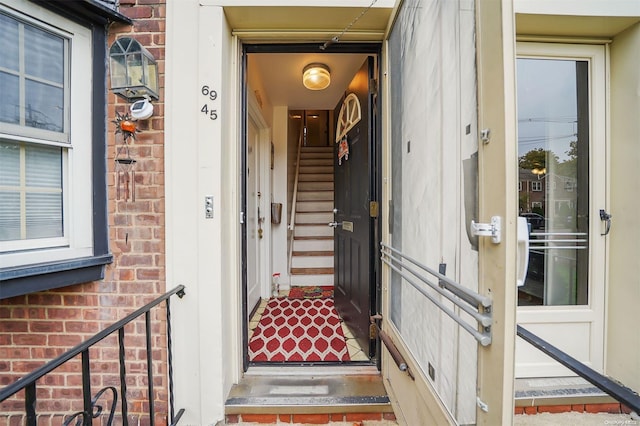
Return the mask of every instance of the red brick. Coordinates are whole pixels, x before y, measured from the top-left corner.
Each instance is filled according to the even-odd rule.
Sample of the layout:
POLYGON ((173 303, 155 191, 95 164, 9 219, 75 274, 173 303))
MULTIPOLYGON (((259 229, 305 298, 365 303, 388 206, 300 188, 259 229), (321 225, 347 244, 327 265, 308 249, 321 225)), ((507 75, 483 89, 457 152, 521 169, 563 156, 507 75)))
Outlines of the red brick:
POLYGON ((279 414, 278 417, 278 424, 281 423, 292 423, 291 420, 292 415, 290 414, 279 414))
POLYGON ((550 413, 559 413, 570 412, 572 407, 570 406, 572 405, 550 405, 548 406, 538 406, 538 412, 541 413, 545 412, 550 413))
MULTIPOLYGON (((122 13, 126 16, 132 19, 149 18, 153 17, 153 8, 150 6, 135 6, 122 9, 122 13)), ((148 43, 136 37, 136 40, 140 42, 143 46, 148 43)))
POLYGON ((340 422, 344 421, 344 413, 333 413, 329 416, 331 416, 331 421, 338 422, 338 421, 340 422))
POLYGON ((2 333, 6 333, 27 332, 29 325, 27 321, 2 321, 1 323, 2 333))
POLYGON ((293 423, 314 424, 326 424, 330 421, 329 414, 294 414, 292 420, 293 423))
POLYGON ((518 415, 523 414, 525 414, 524 409, 524 407, 515 407, 514 412, 514 414, 518 415))
POLYGON ((397 419, 394 413, 383 413, 383 420, 394 421, 398 420, 397 419))
POLYGON ((573 404, 571 407, 573 412, 584 412, 585 407, 584 404, 573 404))
POLYGON ((616 414, 621 413, 621 408, 619 403, 603 403, 601 404, 585 404, 585 411, 589 413, 596 413, 601 412, 612 413, 616 414))
POLYGON ((63 327, 62 322, 56 321, 31 321, 29 324, 30 331, 38 333, 44 333, 63 332, 63 327))
POLYGON ((278 416, 277 414, 242 414, 240 419, 244 422, 265 423, 273 423, 277 422, 278 416))
POLYGON ((633 410, 627 406, 623 404, 621 404, 621 412, 625 414, 630 414, 633 410))
POLYGON ((26 334, 13 334, 12 337, 13 344, 17 345, 30 346, 42 346, 46 344, 46 335, 26 334))
POLYGON ((533 406, 527 406, 529 407, 524 407, 525 414, 529 414, 529 415, 533 414, 537 414, 537 407, 533 406))
POLYGON ((345 420, 348 421, 354 421, 375 420, 382 420, 382 414, 380 413, 346 413, 345 416, 345 420))

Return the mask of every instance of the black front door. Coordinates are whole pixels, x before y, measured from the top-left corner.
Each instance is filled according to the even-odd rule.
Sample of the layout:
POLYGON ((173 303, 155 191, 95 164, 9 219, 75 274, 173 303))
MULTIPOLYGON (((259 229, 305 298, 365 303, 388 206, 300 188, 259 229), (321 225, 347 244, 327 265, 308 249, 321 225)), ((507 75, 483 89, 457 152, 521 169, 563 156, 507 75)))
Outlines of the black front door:
MULTIPOLYGON (((335 302, 337 309, 365 352, 372 356, 373 348, 369 336, 369 327, 374 293, 372 263, 375 250, 372 246, 374 231, 374 221, 370 213, 370 202, 376 200, 374 188, 375 184, 372 173, 373 145, 372 128, 373 118, 370 86, 374 68, 373 58, 369 56, 351 82, 342 101, 336 107, 336 116, 339 122, 341 109, 348 109, 342 115, 343 120, 356 123, 346 132, 346 146, 344 141, 335 144, 335 222, 336 226, 334 237, 335 302), (360 120, 355 122, 353 113, 356 106, 356 97, 360 110, 360 120), (341 150, 348 146, 348 154, 339 159, 341 150)), ((341 132, 339 123, 337 132, 341 132)))

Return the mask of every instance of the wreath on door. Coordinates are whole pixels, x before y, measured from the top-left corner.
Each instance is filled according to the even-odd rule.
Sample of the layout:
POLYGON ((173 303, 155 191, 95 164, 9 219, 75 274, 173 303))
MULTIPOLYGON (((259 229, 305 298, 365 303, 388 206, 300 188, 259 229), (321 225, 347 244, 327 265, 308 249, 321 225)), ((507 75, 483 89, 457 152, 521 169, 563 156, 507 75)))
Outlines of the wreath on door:
POLYGON ((349 152, 349 148, 347 136, 348 131, 352 129, 361 119, 361 108, 359 100, 355 94, 351 92, 345 99, 342 104, 338 118, 336 133, 336 138, 335 142, 339 144, 338 149, 338 164, 341 165, 343 158, 348 161, 349 152))

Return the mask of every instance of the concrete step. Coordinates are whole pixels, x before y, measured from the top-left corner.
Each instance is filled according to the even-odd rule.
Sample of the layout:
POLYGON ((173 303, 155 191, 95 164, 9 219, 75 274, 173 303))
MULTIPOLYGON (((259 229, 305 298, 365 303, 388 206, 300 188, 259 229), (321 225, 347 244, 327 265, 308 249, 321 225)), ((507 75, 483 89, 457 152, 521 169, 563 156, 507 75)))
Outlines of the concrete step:
MULTIPOLYGON (((233 386, 225 403, 226 424, 253 421, 259 418, 267 421, 267 416, 272 416, 274 423, 286 417, 295 423, 328 424, 330 419, 343 421, 349 418, 349 413, 365 416, 369 420, 378 420, 376 424, 395 425, 395 416, 380 375, 376 371, 371 374, 349 374, 350 367, 338 367, 330 370, 325 367, 324 371, 331 371, 332 375, 320 371, 313 375, 299 372, 295 375, 276 374, 251 375, 251 368, 238 384, 233 386)), ((367 372, 376 367, 365 367, 367 372)), ((277 367, 284 370, 288 367, 277 367)))
POLYGON ((334 229, 326 224, 312 225, 305 224, 305 225, 300 224, 296 224, 294 231, 296 237, 333 237, 334 233, 334 229))

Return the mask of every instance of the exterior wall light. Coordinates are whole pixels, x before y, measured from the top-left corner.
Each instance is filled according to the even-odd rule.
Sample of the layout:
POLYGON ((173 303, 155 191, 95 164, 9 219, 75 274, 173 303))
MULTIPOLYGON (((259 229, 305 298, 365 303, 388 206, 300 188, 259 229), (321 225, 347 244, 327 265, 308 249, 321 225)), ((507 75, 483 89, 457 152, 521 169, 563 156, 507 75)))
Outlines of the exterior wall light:
POLYGON ((306 66, 303 71, 303 84, 307 89, 314 90, 321 90, 325 89, 330 85, 331 79, 329 67, 324 64, 317 63, 313 63, 306 66))
POLYGON ((118 95, 130 102, 144 98, 148 98, 158 100, 158 79, 157 64, 153 56, 136 39, 126 37, 115 41, 109 51, 110 62, 111 89, 118 95))

